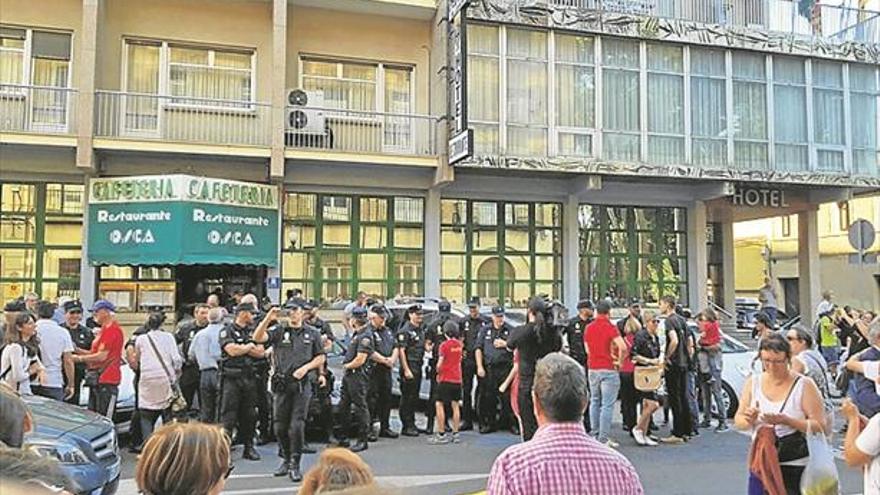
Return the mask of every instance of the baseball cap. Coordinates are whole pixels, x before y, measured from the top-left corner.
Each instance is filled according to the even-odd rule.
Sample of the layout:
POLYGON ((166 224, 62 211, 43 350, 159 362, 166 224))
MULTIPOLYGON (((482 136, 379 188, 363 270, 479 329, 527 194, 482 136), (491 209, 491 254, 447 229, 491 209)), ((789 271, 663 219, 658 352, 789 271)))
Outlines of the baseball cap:
POLYGON ((582 300, 577 303, 577 308, 578 310, 583 309, 591 309, 591 310, 595 308, 594 304, 591 300, 585 299, 586 300, 582 300))
POLYGON ((366 317, 367 313, 367 311, 366 307, 362 306, 357 306, 352 309, 351 314, 353 318, 361 318, 366 317))
POLYGON ((95 302, 90 310, 92 313, 96 312, 100 310, 107 310, 114 313, 116 309, 114 304, 107 300, 102 299, 95 302))
POLYGON ((419 304, 415 304, 407 308, 407 314, 414 314, 418 313, 419 314, 423 313, 423 309, 421 305, 419 304))
POLYGON ((442 312, 447 312, 451 311, 451 305, 449 301, 443 300, 438 303, 438 310, 442 312))
POLYGON ((67 302, 63 306, 63 310, 65 313, 70 312, 82 312, 83 308, 82 303, 78 300, 72 300, 67 302))
POLYGON ((369 311, 383 318, 387 318, 387 313, 386 309, 384 305, 380 303, 376 303, 369 307, 369 311))
POLYGON ((468 303, 468 307, 471 308, 478 308, 480 305, 480 301, 479 297, 472 297, 468 303))
POLYGON ((244 311, 252 313, 256 313, 256 307, 251 303, 242 303, 234 307, 235 314, 236 313, 242 312, 244 311))
POLYGON ((501 306, 496 306, 492 307, 491 312, 494 315, 504 315, 505 313, 505 309, 501 306))
POLYGON ((630 301, 630 307, 641 307, 641 301, 637 298, 632 298, 630 301))

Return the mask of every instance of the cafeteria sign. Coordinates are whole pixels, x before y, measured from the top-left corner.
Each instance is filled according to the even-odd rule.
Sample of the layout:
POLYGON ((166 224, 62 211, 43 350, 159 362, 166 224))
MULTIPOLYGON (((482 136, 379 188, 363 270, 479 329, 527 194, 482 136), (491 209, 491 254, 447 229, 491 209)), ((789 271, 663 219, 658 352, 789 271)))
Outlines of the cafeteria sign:
POLYGON ((88 257, 90 264, 145 265, 207 264, 246 264, 276 266, 278 256, 278 217, 279 191, 277 187, 263 184, 181 175, 94 178, 89 185, 88 257))

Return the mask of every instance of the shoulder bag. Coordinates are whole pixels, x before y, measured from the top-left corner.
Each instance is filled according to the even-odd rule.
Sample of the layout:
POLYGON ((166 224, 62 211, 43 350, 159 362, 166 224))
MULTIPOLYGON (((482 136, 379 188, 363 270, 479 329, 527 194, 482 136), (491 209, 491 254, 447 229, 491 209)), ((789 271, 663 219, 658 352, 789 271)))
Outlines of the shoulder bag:
POLYGON ((162 356, 158 350, 149 332, 146 336, 154 353, 158 359, 169 381, 172 394, 170 405, 172 412, 177 413, 187 410, 188 405, 181 391, 178 383, 171 373, 166 365, 162 356))
POLYGON ((658 390, 661 385, 663 374, 663 367, 660 365, 652 365, 648 366, 636 366, 634 369, 633 381, 636 389, 643 392, 653 392, 658 390))

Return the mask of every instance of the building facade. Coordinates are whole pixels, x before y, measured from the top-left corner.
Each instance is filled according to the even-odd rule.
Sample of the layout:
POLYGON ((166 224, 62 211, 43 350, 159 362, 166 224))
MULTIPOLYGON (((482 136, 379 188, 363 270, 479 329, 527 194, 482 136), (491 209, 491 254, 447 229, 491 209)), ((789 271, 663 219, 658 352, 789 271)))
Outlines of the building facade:
POLYGON ((450 2, 430 0, 361 1, 267 0, 218 1, 52 0, 39 3, 9 0, 0 15, 0 176, 1 185, 0 292, 5 300, 32 289, 44 296, 111 297, 133 313, 155 305, 179 311, 213 291, 252 290, 276 300, 293 287, 330 305, 360 290, 386 297, 420 294, 463 302, 474 296, 515 306, 542 292, 571 303, 582 297, 653 301, 672 293, 692 307, 703 307, 709 298, 731 309, 734 291, 733 222, 782 214, 798 217, 802 301, 819 298, 817 205, 879 190, 880 5, 802 7, 788 0, 652 2, 485 0, 450 2), (454 121, 473 130, 473 155, 449 161, 449 124, 454 121), (277 194, 274 211, 252 209, 255 191, 277 194), (275 259, 248 258, 247 250, 267 248, 275 259), (449 40, 462 34, 461 52, 450 58, 449 40), (201 197, 197 184, 213 183, 201 197))

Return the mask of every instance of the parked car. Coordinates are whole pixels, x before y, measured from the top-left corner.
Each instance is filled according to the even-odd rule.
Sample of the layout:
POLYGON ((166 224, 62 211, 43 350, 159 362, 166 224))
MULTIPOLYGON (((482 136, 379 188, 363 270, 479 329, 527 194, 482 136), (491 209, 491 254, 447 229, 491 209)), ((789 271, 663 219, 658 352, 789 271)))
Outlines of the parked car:
MULTIPOLYGON (((737 323, 737 328, 748 330, 754 333, 755 325, 755 318, 761 311, 758 307, 750 308, 746 308, 738 307, 736 319, 737 323)), ((776 321, 775 329, 779 329, 791 319, 784 311, 778 309, 776 321)))
POLYGON ((117 437, 113 423, 104 417, 76 406, 54 400, 36 396, 23 396, 34 418, 34 429, 25 436, 24 444, 42 455, 55 458, 60 462, 62 470, 75 485, 75 493, 80 494, 92 494, 109 495, 116 492, 119 482, 121 459, 119 455, 117 437))

